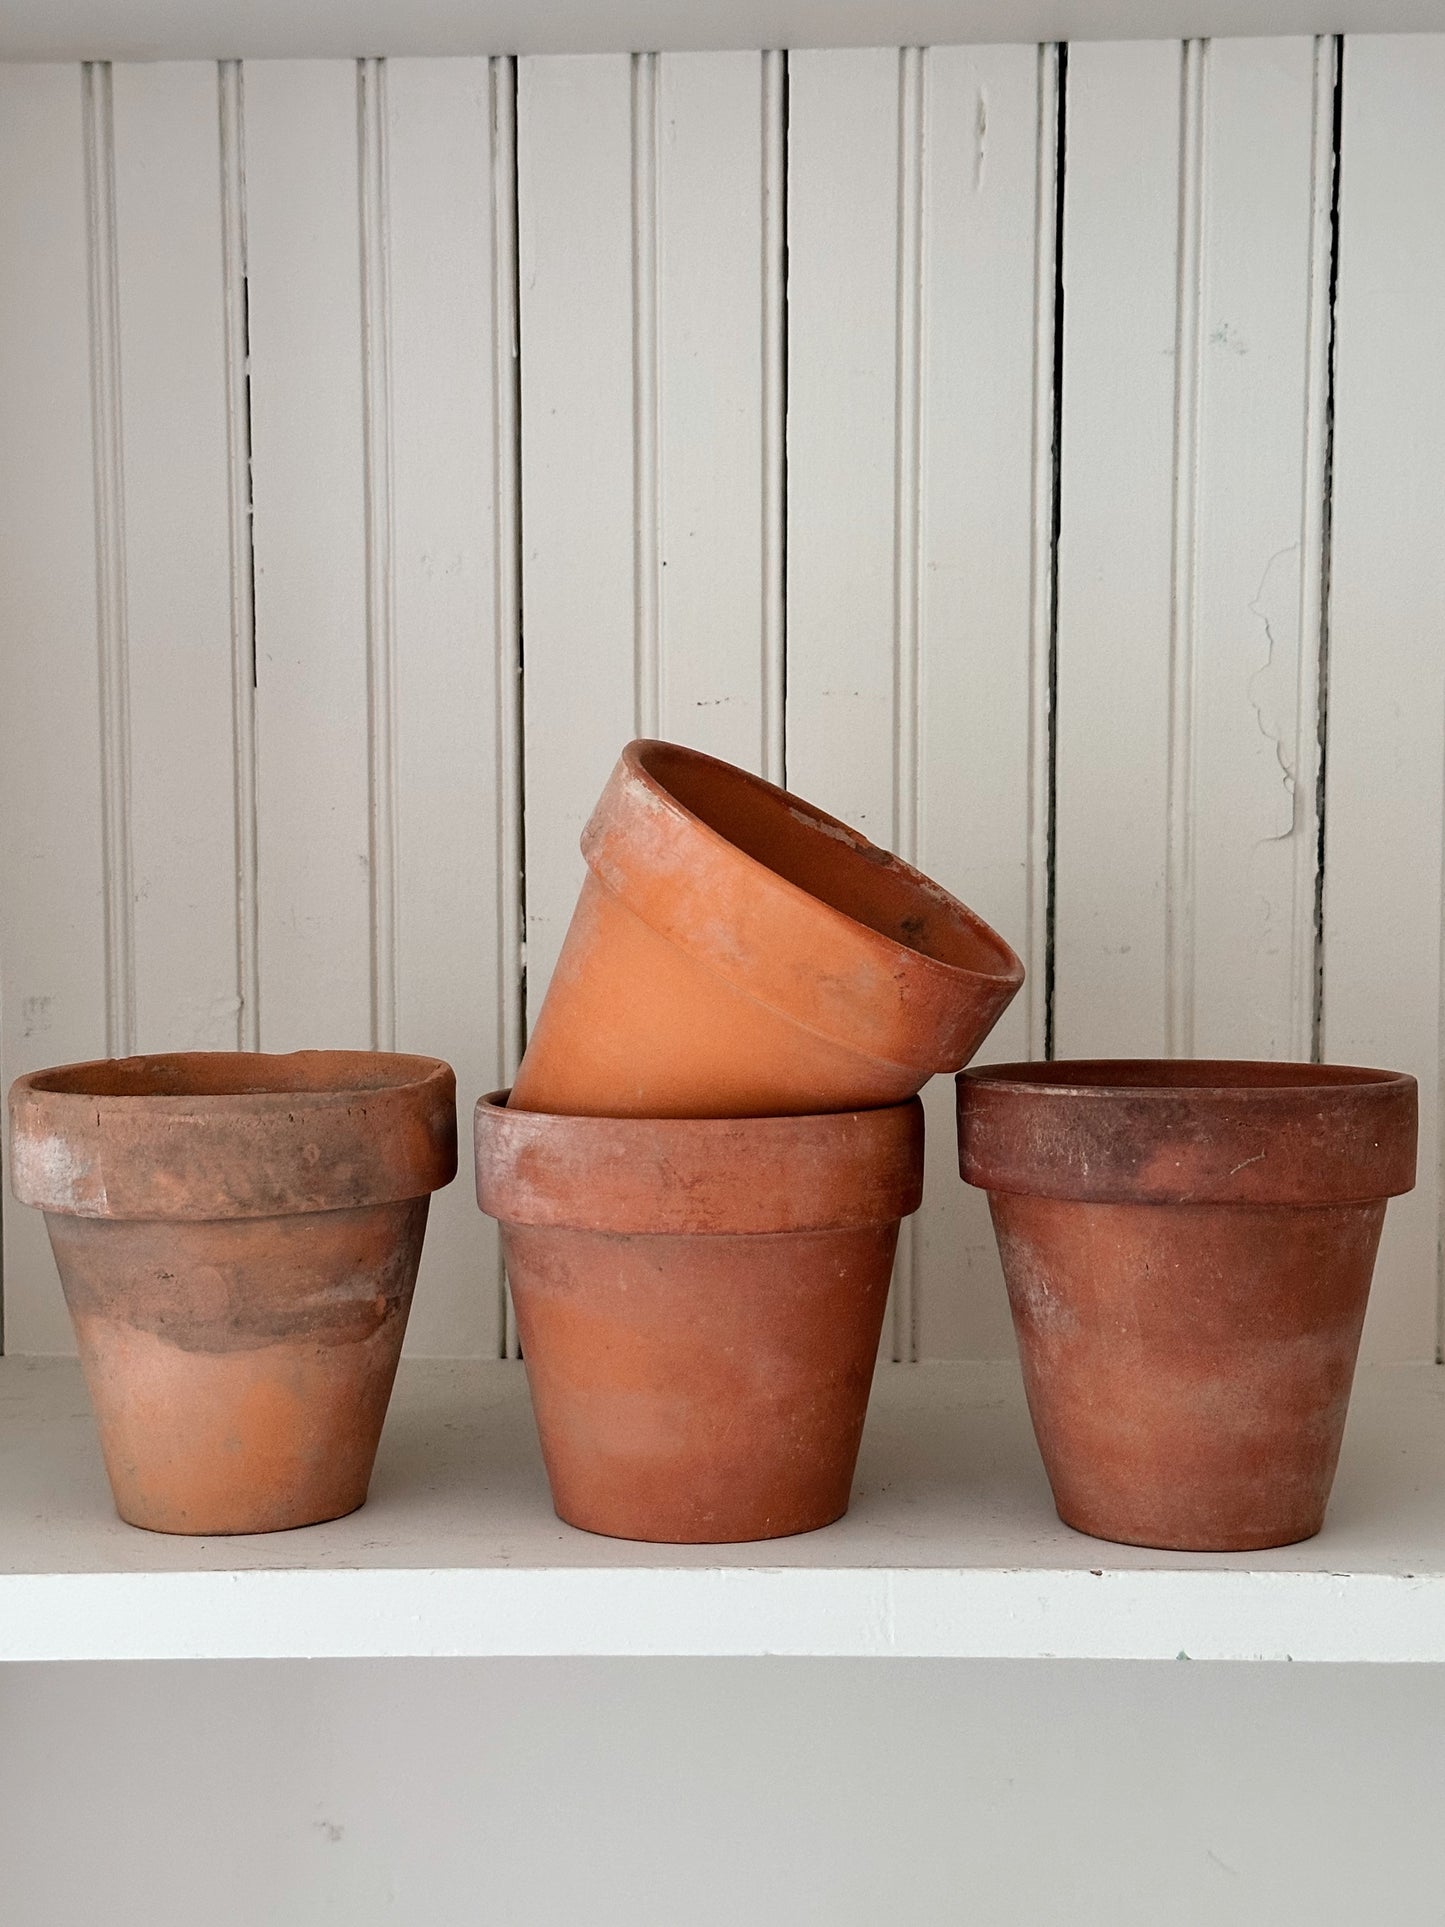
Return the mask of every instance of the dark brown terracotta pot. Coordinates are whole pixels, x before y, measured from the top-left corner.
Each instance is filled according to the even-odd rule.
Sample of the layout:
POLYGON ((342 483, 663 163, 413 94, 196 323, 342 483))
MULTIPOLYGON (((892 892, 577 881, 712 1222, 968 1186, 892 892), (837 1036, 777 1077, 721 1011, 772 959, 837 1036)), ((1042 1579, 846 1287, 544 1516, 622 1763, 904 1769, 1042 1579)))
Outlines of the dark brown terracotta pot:
POLYGON ((919 1102, 859 1113, 764 1119, 646 1120, 563 1117, 509 1110, 502 1092, 480 1101, 476 1114, 477 1190, 482 1209, 499 1220, 542 1449, 558 1516, 589 1531, 635 1540, 716 1543, 774 1538, 823 1527, 846 1511, 867 1404, 900 1219, 921 1199, 923 1124, 919 1102))
POLYGON ((988 1189, 1035 1429, 1061 1519, 1100 1538, 1166 1549, 1250 1550, 1300 1541, 1319 1531, 1335 1473, 1385 1202, 1414 1185, 1417 1087, 1409 1076, 1362 1068, 1243 1062, 1085 1061, 990 1067, 958 1078, 960 1161, 965 1180, 988 1189))
POLYGON ((972 912, 916 871, 826 814, 745 771, 676 745, 643 741, 627 747, 583 835, 587 878, 514 1088, 513 1107, 558 1114, 652 1117, 803 1114, 887 1105, 907 1099, 936 1071, 958 1069, 973 1055, 1023 981, 1023 967, 1008 945, 972 912))
POLYGON ((455 1084, 450 1068, 435 1059, 346 1051, 287 1054, 185 1053, 73 1065, 21 1077, 10 1090, 15 1195, 45 1212, 120 1517, 151 1530, 200 1535, 271 1531, 339 1517, 364 1501, 400 1351, 432 1192, 456 1173, 455 1084))

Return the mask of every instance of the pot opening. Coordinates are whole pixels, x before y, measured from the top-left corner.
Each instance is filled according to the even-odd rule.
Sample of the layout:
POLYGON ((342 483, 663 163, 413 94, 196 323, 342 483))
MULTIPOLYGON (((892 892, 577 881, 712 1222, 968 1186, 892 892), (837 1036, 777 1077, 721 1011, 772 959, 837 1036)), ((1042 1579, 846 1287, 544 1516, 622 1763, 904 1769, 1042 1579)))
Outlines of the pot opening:
POLYGON ((98 1098, 208 1098, 296 1093, 341 1093, 402 1087, 421 1082, 432 1068, 430 1060, 384 1053, 316 1050, 284 1054, 240 1052, 187 1052, 109 1060, 67 1066, 34 1075, 28 1082, 35 1091, 98 1098))
POLYGON ((904 862, 851 829, 760 778, 676 745, 650 742, 637 753, 643 770, 701 823, 778 876, 878 934, 944 964, 1013 984, 1021 978, 1021 967, 1010 949, 963 905, 904 862))
POLYGON ((1166 1060, 1065 1060, 999 1065, 964 1073, 971 1081, 1063 1092, 1082 1088, 1125 1091, 1216 1091, 1239 1090, 1274 1091, 1387 1085, 1402 1082, 1401 1074, 1373 1068, 1309 1063, 1190 1059, 1166 1060))

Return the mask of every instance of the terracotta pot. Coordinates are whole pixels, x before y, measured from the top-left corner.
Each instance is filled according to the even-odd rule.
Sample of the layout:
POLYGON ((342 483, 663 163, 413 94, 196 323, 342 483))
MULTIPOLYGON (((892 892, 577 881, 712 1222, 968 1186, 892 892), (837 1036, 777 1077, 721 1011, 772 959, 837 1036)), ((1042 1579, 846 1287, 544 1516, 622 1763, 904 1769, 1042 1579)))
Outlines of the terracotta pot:
POLYGON ((1385 1201, 1414 1185, 1417 1087, 1410 1076, 1365 1069, 1275 1063, 1092 1061, 989 1067, 958 1079, 961 1172, 968 1182, 988 1188, 1033 1421, 1061 1519, 1094 1537, 1166 1549, 1249 1550, 1295 1542, 1319 1531, 1335 1472, 1385 1201))
POLYGON ((867 1405, 900 1218, 921 1199, 923 1124, 919 1101, 871 1112, 740 1120, 618 1120, 516 1112, 500 1092, 480 1101, 476 1114, 477 1193, 483 1210, 499 1219, 544 1459, 558 1516, 587 1530, 633 1540, 717 1543, 774 1538, 822 1527, 845 1513, 867 1405))
POLYGON ((354 1051, 315 1051, 287 1055, 187 1053, 80 1064, 22 1076, 10 1090, 13 1187, 18 1198, 43 1210, 75 1330, 117 1508, 123 1520, 153 1530, 196 1535, 272 1531, 341 1516, 364 1502, 404 1333, 432 1192, 456 1173, 455 1085, 451 1068, 433 1059, 354 1051))
POLYGON ((958 1069, 975 1052, 1023 981, 1023 968, 1007 944, 962 903, 846 826, 755 776, 675 744, 639 741, 626 748, 582 837, 589 872, 514 1088, 513 1107, 554 1113, 652 1117, 760 1115, 858 1109, 903 1101, 937 1071, 958 1069))

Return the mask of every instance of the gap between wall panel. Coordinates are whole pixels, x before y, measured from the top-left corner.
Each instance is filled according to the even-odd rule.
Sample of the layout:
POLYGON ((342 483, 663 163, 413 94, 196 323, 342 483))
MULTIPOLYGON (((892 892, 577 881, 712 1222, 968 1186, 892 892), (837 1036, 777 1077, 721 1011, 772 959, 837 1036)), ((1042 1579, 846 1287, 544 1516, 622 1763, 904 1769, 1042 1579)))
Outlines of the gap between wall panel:
MULTIPOLYGON (((926 134, 926 52, 914 46, 899 51, 895 345, 894 472, 893 848, 910 863, 917 862, 920 797, 919 722, 923 433, 922 398, 924 346, 923 165, 926 134)), ((892 1290, 892 1354, 895 1362, 916 1362, 920 1350, 920 1243, 913 1218, 905 1218, 900 1227, 892 1290)))
POLYGON ((218 85, 227 441, 236 904, 237 1046, 242 1049, 260 1049, 258 861, 257 827, 255 574, 251 461, 251 402, 245 176, 244 77, 241 61, 224 61, 218 64, 218 85))
MULTIPOLYGON (((523 727, 525 671, 522 551, 521 424, 521 334, 518 255, 517 68, 514 57, 500 55, 489 62, 491 118, 491 290, 494 355, 493 474, 495 580, 496 748, 498 778, 497 847, 497 924, 498 964, 497 1055, 504 1085, 511 1085, 526 1042, 526 951, 525 741, 523 727)), ((496 1326, 498 1355, 507 1360, 521 1356, 514 1310, 504 1270, 499 1267, 496 1326)))
POLYGON ((1052 1060, 1056 1049, 1056 982, 1059 627, 1059 560, 1062 517, 1062 457, 1064 362, 1066 172, 1067 164, 1068 43, 1058 44, 1055 63, 1054 176, 1052 256, 1051 457, 1049 465, 1049 528, 1047 574, 1047 760, 1044 839, 1046 874, 1043 949, 1044 979, 1043 1057, 1052 1060))
POLYGON ((366 607, 372 1047, 389 1052, 396 1049, 398 1008, 398 860, 392 432, 389 198, 387 162, 385 61, 369 58, 357 61, 359 222, 361 265, 362 372, 366 583, 366 607))
POLYGON ((787 447, 788 370, 788 199, 789 73, 787 52, 769 51, 761 54, 762 256, 762 555, 761 666, 762 686, 761 773, 771 782, 786 785, 787 609, 786 591, 788 490, 787 447))
POLYGON ((111 68, 106 61, 82 65, 97 592, 107 1056, 132 1054, 135 1038, 134 924, 130 738, 122 414, 111 68))

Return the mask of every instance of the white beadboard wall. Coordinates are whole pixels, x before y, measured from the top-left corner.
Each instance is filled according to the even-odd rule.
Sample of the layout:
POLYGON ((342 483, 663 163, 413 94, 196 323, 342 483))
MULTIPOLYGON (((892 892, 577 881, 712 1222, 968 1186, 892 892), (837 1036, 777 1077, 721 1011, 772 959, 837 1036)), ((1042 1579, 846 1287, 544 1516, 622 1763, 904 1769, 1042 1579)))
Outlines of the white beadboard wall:
MULTIPOLYGON (((1391 1211, 1366 1341, 1376 1357, 1435 1357, 1440 1342, 1442 858, 1445 793, 1445 226, 1445 36, 660 55, 0 67, 0 1051, 4 1072, 128 1049, 336 1044, 432 1050, 456 1064, 462 1105, 508 1078, 554 961, 580 875, 577 835, 621 743, 636 732, 677 737, 785 780, 927 868, 999 925, 1025 957, 1030 980, 985 1053, 1321 1055, 1411 1068, 1422 1082, 1420 1187, 1391 1211)), ((1012 1341, 985 1206, 956 1181, 949 1081, 930 1090, 929 1198, 902 1245, 889 1343, 898 1358, 1004 1353, 1012 1341)), ((431 1354, 513 1351, 496 1245, 464 1178, 437 1200, 409 1344, 431 1354)), ((68 1350, 70 1337, 39 1217, 4 1201, 4 1343, 18 1353, 68 1350)))

